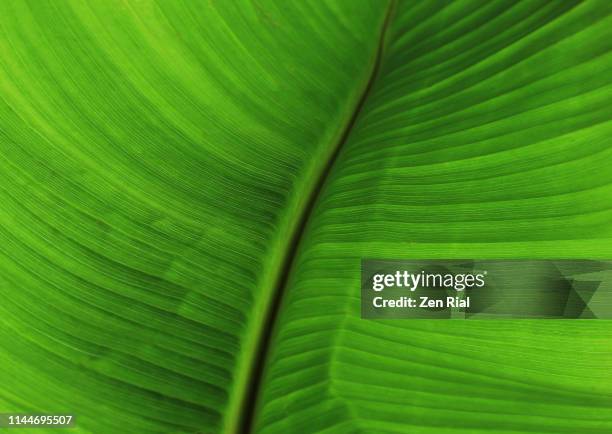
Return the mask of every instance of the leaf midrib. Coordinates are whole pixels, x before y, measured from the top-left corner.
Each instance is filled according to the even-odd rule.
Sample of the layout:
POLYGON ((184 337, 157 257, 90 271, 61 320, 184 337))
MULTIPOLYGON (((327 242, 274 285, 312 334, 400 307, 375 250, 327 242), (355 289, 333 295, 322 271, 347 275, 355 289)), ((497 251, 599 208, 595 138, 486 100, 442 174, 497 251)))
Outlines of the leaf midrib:
MULTIPOLYGON (((328 153, 324 164, 319 166, 319 171, 312 176, 313 181, 304 188, 306 199, 300 200, 295 213, 297 217, 286 230, 279 230, 280 234, 291 234, 284 240, 282 252, 269 268, 273 271, 269 280, 270 285, 263 284, 262 288, 271 287, 263 307, 264 311, 250 320, 258 326, 257 333, 250 333, 254 338, 242 348, 242 364, 240 358, 235 368, 238 378, 233 387, 235 393, 231 394, 224 420, 223 433, 249 433, 253 431, 258 398, 270 343, 275 327, 287 284, 299 246, 316 203, 333 167, 357 120, 377 78, 385 45, 385 38, 395 4, 395 0, 390 0, 379 30, 378 44, 371 61, 370 72, 348 120, 338 136, 335 146, 328 153)), ((315 164, 317 159, 313 158, 315 164)))

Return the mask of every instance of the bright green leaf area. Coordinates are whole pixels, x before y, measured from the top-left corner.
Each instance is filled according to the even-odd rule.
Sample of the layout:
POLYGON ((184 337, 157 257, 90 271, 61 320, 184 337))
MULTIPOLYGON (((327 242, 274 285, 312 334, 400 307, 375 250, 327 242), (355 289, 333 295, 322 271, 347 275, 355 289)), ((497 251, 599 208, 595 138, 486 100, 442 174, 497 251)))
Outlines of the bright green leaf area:
POLYGON ((440 321, 413 320, 381 321, 359 319, 360 258, 612 258, 612 2, 604 0, 571 1, 305 0, 130 0, 0 1, 0 397, 0 412, 75 412, 78 434, 228 433, 591 434, 612 433, 612 323, 600 320, 440 321))

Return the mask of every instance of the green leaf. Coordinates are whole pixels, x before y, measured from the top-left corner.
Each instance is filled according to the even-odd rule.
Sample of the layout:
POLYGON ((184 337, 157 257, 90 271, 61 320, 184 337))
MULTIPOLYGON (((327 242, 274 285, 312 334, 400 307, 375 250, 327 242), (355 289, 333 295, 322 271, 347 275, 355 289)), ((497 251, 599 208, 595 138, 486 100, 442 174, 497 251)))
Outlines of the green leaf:
POLYGON ((605 434, 612 431, 612 330, 606 321, 371 321, 359 319, 359 264, 361 258, 608 258, 612 256, 612 143, 612 3, 605 1, 403 1, 355 0, 297 1, 252 0, 91 1, 12 0, 0 3, 0 332, 0 412, 76 413, 76 433, 336 433, 505 434, 532 433, 605 434))

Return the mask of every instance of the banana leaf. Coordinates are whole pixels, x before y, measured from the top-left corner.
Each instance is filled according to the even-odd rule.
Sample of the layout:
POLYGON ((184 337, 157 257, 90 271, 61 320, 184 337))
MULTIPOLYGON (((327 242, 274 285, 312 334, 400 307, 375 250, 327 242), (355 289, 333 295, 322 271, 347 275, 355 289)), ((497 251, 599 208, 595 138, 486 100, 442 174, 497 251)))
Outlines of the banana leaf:
POLYGON ((75 414, 75 434, 216 433, 606 434, 612 432, 612 328, 607 321, 540 320, 492 321, 366 320, 360 319, 360 258, 612 258, 612 1, 525 1, 239 0, 92 0, 9 0, 0 2, 0 318, 0 413, 75 414))

